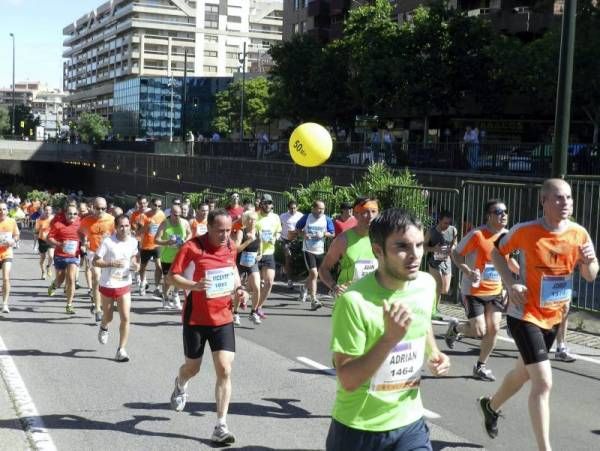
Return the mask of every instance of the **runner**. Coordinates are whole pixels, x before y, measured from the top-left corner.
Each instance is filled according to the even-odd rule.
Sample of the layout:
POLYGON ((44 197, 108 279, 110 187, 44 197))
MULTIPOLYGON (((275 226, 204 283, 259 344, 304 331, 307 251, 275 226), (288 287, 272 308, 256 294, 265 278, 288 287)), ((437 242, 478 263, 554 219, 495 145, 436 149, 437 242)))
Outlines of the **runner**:
POLYGON ((8 206, 6 202, 0 202, 0 267, 2 270, 3 285, 2 290, 2 313, 9 313, 9 297, 11 285, 10 284, 10 273, 12 265, 13 255, 12 249, 16 244, 20 237, 19 230, 15 221, 8 216, 8 206))
POLYGON ((334 220, 335 235, 337 236, 341 234, 345 231, 351 229, 357 225, 357 220, 353 213, 353 205, 348 202, 344 202, 340 204, 340 213, 334 220))
POLYGON ((54 265, 56 269, 56 278, 51 284, 48 290, 49 296, 53 296, 57 286, 61 286, 64 281, 65 284, 66 305, 65 309, 67 314, 76 314, 73 304, 76 288, 76 280, 78 275, 80 260, 80 245, 79 236, 80 220, 78 216, 77 208, 73 206, 69 206, 65 212, 65 222, 55 222, 50 229, 47 239, 48 243, 55 248, 54 258, 54 265))
POLYGON ((241 218, 242 214, 243 214, 244 210, 243 206, 239 203, 240 199, 238 193, 232 193, 230 197, 229 203, 226 209, 231 217, 233 222, 234 222, 241 218))
POLYGON ((297 239, 296 224, 303 216, 303 214, 297 211, 297 202, 291 200, 288 204, 288 211, 280 215, 280 220, 282 228, 281 239, 283 245, 284 255, 284 269, 287 279, 287 284, 289 289, 293 289, 293 275, 292 264, 293 260, 292 253, 292 249, 297 239))
POLYGON ((428 230, 425 236, 425 250, 428 254, 427 263, 429 272, 434 278, 436 282, 437 295, 433 319, 439 320, 443 318, 438 309, 441 296, 447 294, 449 290, 452 276, 451 254, 457 243, 457 229, 452 224, 452 213, 448 211, 444 210, 440 212, 437 225, 428 230))
POLYGON ((168 281, 166 276, 176 255, 183 243, 190 239, 192 235, 189 224, 185 219, 181 218, 182 210, 181 206, 175 204, 172 206, 170 216, 161 223, 156 234, 155 243, 160 245, 160 259, 163 276, 163 309, 174 307, 181 312, 181 303, 178 291, 175 287, 171 296, 169 298, 169 289, 171 286, 168 281))
MULTIPOLYGON (((481 339, 479 357, 473 369, 473 376, 478 379, 486 381, 496 381, 491 369, 487 368, 487 361, 495 345, 505 304, 502 282, 491 260, 492 251, 497 240, 507 232, 506 226, 508 222, 508 211, 504 202, 498 199, 491 199, 484 205, 485 217, 485 224, 470 231, 459 243, 453 254, 453 258, 462 273, 461 289, 462 299, 468 322, 461 324, 454 317, 450 322, 445 338, 446 343, 450 349, 454 349, 454 342, 462 335, 481 339)), ((518 265, 511 258, 509 264, 513 273, 518 273, 518 265)))
POLYGON ((149 261, 153 259, 155 266, 154 278, 155 284, 154 296, 162 298, 160 287, 162 272, 158 245, 155 242, 155 237, 159 227, 166 217, 162 209, 162 201, 158 199, 152 199, 151 204, 151 211, 143 214, 141 217, 141 264, 139 273, 140 279, 140 295, 145 297, 146 291, 149 287, 146 281, 146 269, 149 261))
POLYGON ((239 275, 235 265, 236 252, 234 244, 230 241, 231 219, 225 210, 219 209, 211 212, 208 217, 208 231, 206 235, 192 239, 183 245, 171 267, 170 283, 189 292, 185 303, 183 315, 183 334, 185 362, 180 368, 171 397, 171 407, 177 411, 182 411, 187 401, 188 393, 188 381, 199 372, 206 342, 210 344, 216 375, 216 385, 215 390, 217 417, 217 423, 212 434, 211 440, 218 443, 233 443, 236 439, 227 427, 226 420, 231 393, 231 371, 235 353, 235 335, 231 310, 232 304, 232 295, 242 300, 246 294, 240 285, 239 275), (187 275, 191 267, 193 274, 187 275))
POLYGON ((296 230, 303 238, 303 248, 304 261, 308 272, 308 276, 306 280, 304 290, 301 294, 301 301, 305 302, 307 293, 311 303, 311 310, 316 310, 323 307, 317 296, 317 292, 318 270, 325 254, 325 240, 334 236, 334 227, 332 219, 324 214, 325 208, 324 202, 320 200, 315 200, 312 205, 312 212, 303 216, 296 224, 296 230))
POLYGON ((520 354, 513 370, 506 375, 498 391, 491 397, 480 397, 479 403, 487 433, 492 439, 498 435, 499 408, 522 388, 527 381, 532 382, 529 397, 529 413, 539 450, 550 450, 550 409, 549 400, 552 383, 552 372, 548 354, 556 335, 559 324, 572 296, 572 275, 577 267, 580 275, 588 282, 594 281, 599 267, 594 248, 588 233, 583 227, 569 220, 573 210, 573 201, 569 184, 562 179, 549 179, 544 182, 541 193, 543 216, 536 220, 515 225, 510 232, 500 239, 492 253, 492 260, 509 292, 509 303, 507 311, 507 324, 520 354), (514 280, 504 256, 519 250, 520 279, 514 280))
MULTIPOLYGON (((90 263, 87 258, 87 248, 80 243, 80 267, 82 266, 84 270, 84 276, 86 280, 86 285, 88 288, 88 293, 91 297, 92 289, 92 278, 91 267, 90 263)), ((91 214, 87 202, 80 202, 78 206, 78 212, 80 221, 81 220, 91 214)), ((76 281, 76 287, 79 287, 77 280, 76 281)))
POLYGON ((192 232, 192 237, 196 237, 204 235, 207 231, 207 220, 209 211, 209 207, 207 203, 203 202, 196 211, 196 217, 190 221, 190 228, 192 232))
MULTIPOLYGON (((135 237, 138 242, 138 249, 141 249, 141 243, 143 235, 143 215, 151 211, 148 207, 148 201, 146 196, 142 195, 138 195, 136 200, 136 204, 135 209, 131 212, 130 219, 131 234, 135 237)), ((139 273, 135 273, 135 284, 141 289, 141 279, 139 273)))
POLYGON ((438 350, 432 328, 431 318, 436 296, 435 282, 431 275, 419 270, 424 250, 424 240, 422 227, 419 221, 401 209, 390 209, 382 212, 371 224, 369 234, 378 263, 378 269, 351 285, 336 301, 333 312, 331 345, 338 384, 326 446, 326 451, 403 450, 432 450, 428 428, 423 418, 424 413, 419 386, 422 367, 425 359, 431 372, 437 376, 446 374, 450 366, 449 358, 438 350))
MULTIPOLYGON (((252 308, 248 319, 256 325, 261 323, 261 319, 256 312, 258 302, 260 295, 260 279, 258 266, 260 245, 260 240, 256 228, 256 223, 258 219, 258 214, 254 211, 246 211, 242 216, 243 229, 238 231, 235 235, 234 239, 238 253, 237 264, 238 270, 242 279, 246 278, 252 300, 252 308)), ((234 325, 240 325, 240 319, 238 311, 239 305, 237 298, 234 303, 234 325)))
POLYGON ((38 246, 37 246, 40 257, 39 263, 41 272, 41 279, 44 280, 48 277, 51 277, 51 267, 54 256, 54 250, 47 240, 51 222, 54 217, 52 207, 48 205, 44 207, 42 215, 35 221, 35 231, 37 238, 38 246))
POLYGON ((128 340, 130 323, 131 289, 132 281, 130 266, 139 267, 139 254, 137 240, 131 236, 130 222, 128 217, 123 214, 115 218, 115 225, 116 233, 104 239, 94 257, 93 263, 95 267, 101 269, 100 290, 104 315, 98 331, 98 341, 102 344, 107 344, 109 333, 108 328, 113 318, 113 305, 116 301, 120 317, 119 338, 119 343, 115 358, 119 362, 129 362, 129 356, 125 348, 128 340))
MULTIPOLYGON (((81 220, 79 232, 81 244, 87 248, 86 257, 90 266, 92 266, 94 255, 104 238, 111 235, 114 230, 114 218, 106 212, 107 206, 106 200, 101 197, 95 197, 93 206, 94 212, 81 220)), ((95 321, 99 323, 102 319, 101 300, 99 291, 100 269, 96 267, 91 267, 92 280, 92 294, 91 292, 92 303, 91 311, 95 316, 95 321)))
POLYGON ((352 208, 356 215, 357 224, 354 228, 344 231, 333 240, 319 270, 319 276, 321 280, 330 290, 333 296, 336 297, 344 293, 349 285, 377 268, 377 260, 372 250, 372 246, 369 236, 369 226, 379 213, 379 205, 376 199, 368 197, 360 197, 354 203, 352 208), (341 269, 336 284, 333 272, 338 264, 341 269))
POLYGON ((260 252, 261 258, 258 262, 261 279, 261 288, 259 300, 256 310, 250 313, 257 313, 262 320, 267 317, 261 308, 271 292, 274 280, 276 267, 274 255, 276 242, 281 233, 281 223, 279 217, 273 211, 273 204, 271 194, 263 194, 260 199, 260 209, 256 226, 261 242, 260 252))

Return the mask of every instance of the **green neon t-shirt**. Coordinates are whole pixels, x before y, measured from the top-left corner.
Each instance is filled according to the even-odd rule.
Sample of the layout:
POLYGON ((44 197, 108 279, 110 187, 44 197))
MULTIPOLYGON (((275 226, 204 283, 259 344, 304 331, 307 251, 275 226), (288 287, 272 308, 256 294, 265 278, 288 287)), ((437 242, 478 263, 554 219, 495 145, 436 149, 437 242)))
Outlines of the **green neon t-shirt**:
POLYGON ((411 325, 405 337, 394 348, 374 376, 352 393, 344 390, 338 380, 332 416, 341 423, 351 428, 376 432, 393 430, 410 424, 423 417, 423 408, 419 388, 421 369, 425 360, 425 340, 430 327, 435 295, 435 282, 431 275, 420 271, 416 279, 408 282, 402 290, 389 290, 378 284, 374 272, 355 282, 342 296, 336 300, 333 312, 331 351, 359 357, 367 353, 384 334, 383 302, 386 298, 389 304, 401 302, 409 306, 413 317, 411 325))
POLYGON ((337 283, 340 285, 348 283, 361 278, 363 273, 369 265, 376 269, 377 261, 372 251, 370 239, 368 235, 362 236, 359 235, 352 229, 345 231, 347 243, 345 252, 340 260, 340 272, 337 283))
POLYGON ((261 241, 260 255, 272 255, 275 251, 275 241, 281 233, 281 222, 279 216, 271 212, 266 215, 260 213, 256 224, 256 228, 261 241))

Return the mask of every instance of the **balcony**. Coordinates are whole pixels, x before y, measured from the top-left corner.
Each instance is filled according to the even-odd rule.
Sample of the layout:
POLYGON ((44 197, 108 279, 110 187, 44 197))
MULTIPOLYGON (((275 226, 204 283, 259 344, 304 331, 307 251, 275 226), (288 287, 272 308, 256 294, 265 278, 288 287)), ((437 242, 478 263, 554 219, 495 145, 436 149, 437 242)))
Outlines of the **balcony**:
POLYGON ((308 3, 308 9, 307 14, 309 17, 313 17, 325 15, 329 14, 330 7, 329 0, 313 0, 308 3))

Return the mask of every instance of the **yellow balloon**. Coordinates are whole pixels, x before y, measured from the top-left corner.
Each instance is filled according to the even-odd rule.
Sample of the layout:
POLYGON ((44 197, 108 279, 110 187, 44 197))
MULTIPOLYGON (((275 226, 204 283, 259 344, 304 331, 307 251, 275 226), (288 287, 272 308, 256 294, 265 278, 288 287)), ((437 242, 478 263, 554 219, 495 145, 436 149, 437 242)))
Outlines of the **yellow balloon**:
POLYGON ((289 142, 289 150, 292 158, 295 163, 301 166, 308 167, 315 167, 320 165, 327 161, 331 155, 333 145, 331 137, 328 131, 321 125, 314 123, 305 123, 298 126, 291 135, 289 142))

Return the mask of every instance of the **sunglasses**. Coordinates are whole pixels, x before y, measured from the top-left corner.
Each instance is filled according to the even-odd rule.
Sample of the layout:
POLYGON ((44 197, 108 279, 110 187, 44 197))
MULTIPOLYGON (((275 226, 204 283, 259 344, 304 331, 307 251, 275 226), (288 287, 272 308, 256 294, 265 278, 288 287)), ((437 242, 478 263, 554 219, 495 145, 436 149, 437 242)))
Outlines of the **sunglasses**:
POLYGON ((153 204, 153 208, 160 208, 163 206, 160 204, 153 204))
POLYGON ((108 209, 105 207, 95 207, 96 210, 105 211, 108 209))
POLYGON ((495 215, 500 216, 505 214, 508 215, 508 210, 506 209, 496 209, 491 212, 495 214, 495 215))
POLYGON ((260 203, 268 205, 272 205, 274 203, 271 201, 263 201, 260 203))
POLYGON ((77 213, 67 213, 67 216, 76 216, 79 214, 77 213))

